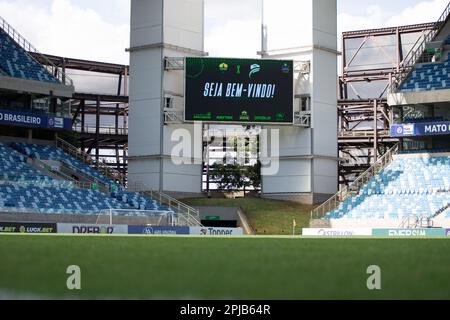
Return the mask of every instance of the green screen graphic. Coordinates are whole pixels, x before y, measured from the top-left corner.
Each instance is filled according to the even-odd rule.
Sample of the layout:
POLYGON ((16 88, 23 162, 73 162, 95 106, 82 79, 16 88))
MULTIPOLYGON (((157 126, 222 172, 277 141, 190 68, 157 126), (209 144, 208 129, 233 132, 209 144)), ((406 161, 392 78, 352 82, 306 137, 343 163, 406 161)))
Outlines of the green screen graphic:
POLYGON ((293 123, 293 62, 284 60, 233 59, 229 58, 210 58, 188 57, 185 63, 186 72, 185 87, 185 121, 192 121, 248 123, 293 123))

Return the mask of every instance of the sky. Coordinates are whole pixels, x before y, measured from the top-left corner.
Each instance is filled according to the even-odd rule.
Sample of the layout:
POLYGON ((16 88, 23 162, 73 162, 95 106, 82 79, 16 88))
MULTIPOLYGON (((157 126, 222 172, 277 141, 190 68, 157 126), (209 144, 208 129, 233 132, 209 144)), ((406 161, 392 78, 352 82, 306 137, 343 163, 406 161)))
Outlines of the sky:
MULTIPOLYGON (((0 0, 0 15, 15 28, 41 52, 76 58, 128 64, 129 57, 125 50, 129 45, 130 0, 0 0)), ((255 57, 260 45, 261 0, 205 0, 205 50, 212 56, 228 56, 255 57)), ((338 32, 363 29, 403 25, 436 21, 446 6, 449 0, 338 0, 338 32)), ((278 26, 286 26, 287 30, 293 21, 282 16, 274 20, 278 26)), ((291 0, 278 0, 279 4, 291 0)), ((270 24, 269 26, 269 43, 270 41, 270 24)))

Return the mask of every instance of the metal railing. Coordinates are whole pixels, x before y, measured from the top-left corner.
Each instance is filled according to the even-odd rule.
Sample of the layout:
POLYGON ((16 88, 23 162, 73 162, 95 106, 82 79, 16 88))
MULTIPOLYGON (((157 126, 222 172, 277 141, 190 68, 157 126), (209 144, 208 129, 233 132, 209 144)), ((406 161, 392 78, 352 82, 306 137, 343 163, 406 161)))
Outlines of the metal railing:
POLYGON ((42 64, 37 61, 30 55, 30 57, 49 72, 52 76, 56 78, 63 84, 69 86, 73 86, 73 80, 65 74, 64 70, 61 70, 42 54, 32 45, 16 30, 4 19, 0 15, 0 26, 18 45, 22 47, 25 51, 34 53, 40 56, 38 57, 44 61, 45 61, 45 64, 42 64))
POLYGON ((339 204, 350 196, 357 194, 360 190, 361 187, 365 185, 368 181, 382 170, 392 161, 393 157, 398 151, 398 143, 389 150, 381 157, 368 169, 364 172, 354 181, 348 186, 343 187, 343 189, 339 191, 333 196, 321 205, 314 209, 311 213, 311 219, 319 219, 325 216, 329 212, 339 206, 339 204))
POLYGON ((309 111, 302 111, 300 112, 295 112, 294 117, 294 125, 302 127, 310 127, 311 123, 311 112, 309 111))
MULTIPOLYGON (((338 132, 338 136, 341 137, 373 137, 374 133, 374 131, 373 130, 369 130, 359 131, 357 130, 351 131, 342 130, 338 132)), ((390 136, 390 131, 388 130, 378 130, 377 133, 380 136, 390 136)))
MULTIPOLYGON (((46 170, 55 176, 64 180, 70 181, 74 186, 78 188, 85 189, 97 190, 101 192, 106 193, 110 191, 109 186, 84 173, 80 171, 76 171, 76 174, 80 176, 87 181, 77 181, 72 177, 59 170, 55 170, 51 168, 45 163, 38 159, 34 159, 35 164, 42 170, 46 170)), ((65 168, 70 171, 74 171, 76 170, 63 162, 60 162, 61 167, 65 168)))
POLYGON ((165 109, 164 112, 164 121, 166 124, 173 123, 183 123, 184 121, 184 114, 182 110, 172 109, 173 110, 165 109))
POLYGON ((146 225, 165 226, 180 226, 174 218, 174 213, 170 211, 153 210, 121 209, 102 209, 97 216, 96 224, 114 224, 113 217, 144 217, 146 221, 145 222, 146 225), (106 217, 107 219, 105 222, 101 217, 106 217))
POLYGON ((123 184, 125 181, 125 177, 122 173, 112 169, 104 163, 100 161, 95 161, 93 157, 63 140, 57 137, 55 143, 56 146, 68 154, 72 156, 90 166, 93 167, 102 174, 115 182, 117 180, 123 184))
MULTIPOLYGON (((110 135, 128 135, 128 128, 121 127, 117 128, 114 127, 116 126, 103 126, 99 127, 99 134, 110 135)), ((96 126, 94 125, 86 125, 83 127, 80 125, 74 125, 73 130, 77 132, 84 133, 96 134, 97 130, 96 126)))
POLYGON ((137 182, 130 186, 128 186, 128 190, 133 192, 137 192, 144 196, 148 197, 159 202, 160 204, 165 205, 171 210, 176 213, 178 218, 185 221, 186 225, 193 226, 202 226, 200 219, 200 215, 198 210, 160 191, 155 191, 145 186, 145 184, 141 182, 137 182))
POLYGON ((401 63, 401 69, 403 70, 396 75, 396 89, 399 89, 401 85, 408 77, 412 71, 414 66, 424 54, 426 50, 427 46, 435 37, 439 33, 440 29, 444 24, 450 14, 450 1, 439 18, 436 22, 434 28, 423 34, 423 36, 419 37, 411 49, 401 63))

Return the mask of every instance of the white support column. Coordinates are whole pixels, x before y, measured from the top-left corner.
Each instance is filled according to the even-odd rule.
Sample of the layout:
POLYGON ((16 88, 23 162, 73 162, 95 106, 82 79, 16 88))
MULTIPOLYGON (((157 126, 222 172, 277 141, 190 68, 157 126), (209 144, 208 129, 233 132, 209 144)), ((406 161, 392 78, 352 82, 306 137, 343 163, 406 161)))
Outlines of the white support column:
MULTIPOLYGON (((326 199, 337 191, 338 178, 337 173, 337 83, 337 13, 336 0, 286 0, 281 9, 277 0, 267 0, 264 20, 268 26, 268 32, 269 43, 275 42, 278 47, 269 48, 264 57, 270 58, 291 59, 295 61, 310 61, 311 67, 309 75, 295 72, 294 95, 299 96, 311 96, 311 128, 295 127, 266 127, 266 129, 280 129, 280 168, 277 174, 262 177, 262 192, 264 197, 278 199, 298 201, 308 203, 316 203, 326 199), (289 29, 284 29, 279 26, 271 25, 271 16, 287 15, 286 19, 294 22, 289 25, 289 29), (283 34, 289 34, 293 36, 283 42, 283 34), (289 17, 290 13, 295 14, 297 18, 289 17), (301 20, 297 17, 301 11, 301 20)), ((296 98, 294 102, 294 111, 300 111, 300 99, 296 98)), ((264 155, 264 140, 261 146, 264 155)))
MULTIPOLYGON (((149 188, 170 193, 176 196, 199 194, 201 190, 201 180, 202 168, 201 164, 183 165, 178 166, 173 163, 171 157, 172 147, 177 143, 170 140, 173 131, 182 128, 191 133, 191 143, 201 150, 202 140, 194 141, 194 126, 189 124, 172 125, 164 125, 164 118, 165 98, 171 95, 176 95, 174 107, 180 110, 184 108, 183 104, 184 86, 184 75, 182 70, 164 70, 164 57, 174 57, 197 56, 203 54, 203 25, 204 5, 203 0, 132 0, 131 5, 130 81, 129 144, 128 182, 130 186, 137 182, 142 182, 149 188)), ((195 162, 201 163, 201 158, 195 162)))

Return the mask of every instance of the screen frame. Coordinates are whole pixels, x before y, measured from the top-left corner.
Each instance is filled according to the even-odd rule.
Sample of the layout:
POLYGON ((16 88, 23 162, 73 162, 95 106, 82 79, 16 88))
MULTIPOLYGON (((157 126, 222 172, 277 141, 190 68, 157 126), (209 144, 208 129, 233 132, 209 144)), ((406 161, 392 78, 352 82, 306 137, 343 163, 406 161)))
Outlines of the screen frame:
POLYGON ((291 59, 269 59, 247 58, 225 57, 208 57, 190 56, 186 56, 182 59, 184 60, 183 67, 184 67, 183 72, 183 122, 192 124, 199 123, 213 124, 228 125, 257 125, 262 126, 266 125, 273 126, 295 126, 295 64, 295 60, 291 59), (248 122, 242 121, 218 121, 210 120, 212 121, 196 120, 187 120, 186 117, 186 62, 187 58, 219 59, 234 59, 257 60, 261 61, 265 60, 282 61, 292 61, 293 68, 292 73, 292 122, 262 122, 252 121, 248 122))

